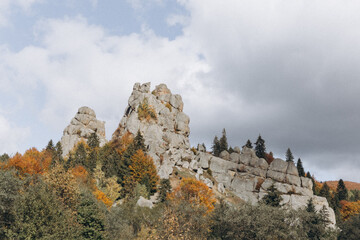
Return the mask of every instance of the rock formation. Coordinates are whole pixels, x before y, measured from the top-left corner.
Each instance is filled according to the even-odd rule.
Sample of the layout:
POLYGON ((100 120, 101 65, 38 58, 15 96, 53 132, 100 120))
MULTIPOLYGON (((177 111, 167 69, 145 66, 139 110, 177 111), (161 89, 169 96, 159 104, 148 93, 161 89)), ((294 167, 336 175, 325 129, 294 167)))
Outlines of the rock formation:
POLYGON ((81 139, 87 141, 91 134, 95 132, 99 138, 100 146, 102 146, 106 143, 105 132, 105 122, 97 120, 95 112, 91 108, 87 107, 81 107, 78 111, 75 116, 71 121, 69 125, 64 129, 62 138, 61 139, 61 143, 63 152, 63 156, 66 156, 81 139))
POLYGON ((160 178, 168 178, 172 172, 175 165, 181 165, 185 162, 190 162, 194 154, 190 151, 190 145, 188 137, 190 132, 189 125, 190 118, 183 112, 183 102, 181 96, 176 94, 172 94, 165 84, 157 85, 154 91, 150 92, 150 83, 141 84, 137 83, 133 86, 133 91, 128 101, 128 105, 118 127, 111 138, 116 139, 120 138, 127 132, 131 133, 135 136, 139 130, 145 139, 145 144, 148 148, 148 154, 153 158, 159 174, 160 178))
MULTIPOLYGON (((265 159, 257 157, 253 149, 244 147, 240 153, 238 148, 236 148, 237 151, 230 154, 224 151, 220 155, 222 158, 214 156, 205 152, 199 151, 195 158, 190 163, 189 168, 198 173, 205 173, 209 168, 215 181, 207 186, 217 185, 217 190, 221 193, 225 193, 226 189, 240 198, 253 204, 255 204, 265 196, 270 186, 274 185, 278 191, 282 194, 282 205, 289 206, 295 209, 306 207, 309 199, 312 198, 316 209, 319 211, 323 206, 328 211, 330 220, 333 226, 336 224, 334 211, 329 206, 326 198, 313 195, 312 188, 313 184, 311 179, 304 177, 299 177, 298 170, 293 162, 286 162, 281 159, 275 159, 269 165, 265 159)), ((199 179, 204 180, 203 176, 196 174, 199 179)), ((209 181, 207 177, 205 183, 209 181)))

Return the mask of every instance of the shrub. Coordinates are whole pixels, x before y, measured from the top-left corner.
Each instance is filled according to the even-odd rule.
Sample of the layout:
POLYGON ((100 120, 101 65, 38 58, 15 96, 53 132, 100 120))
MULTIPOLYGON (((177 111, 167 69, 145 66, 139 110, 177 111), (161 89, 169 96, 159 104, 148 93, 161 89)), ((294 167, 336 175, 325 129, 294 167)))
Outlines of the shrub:
POLYGON ((153 106, 149 105, 148 102, 147 98, 144 98, 143 102, 139 105, 138 110, 138 116, 139 120, 144 120, 149 121, 152 119, 156 121, 157 119, 157 115, 155 110, 153 106))

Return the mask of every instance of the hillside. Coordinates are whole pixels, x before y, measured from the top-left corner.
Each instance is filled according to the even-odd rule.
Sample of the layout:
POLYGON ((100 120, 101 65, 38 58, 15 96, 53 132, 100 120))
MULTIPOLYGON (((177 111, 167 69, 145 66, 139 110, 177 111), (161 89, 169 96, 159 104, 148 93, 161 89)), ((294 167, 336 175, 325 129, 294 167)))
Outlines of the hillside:
MULTIPOLYGON (((360 183, 348 181, 344 181, 345 185, 348 190, 360 190, 360 183)), ((338 183, 338 181, 326 181, 327 185, 333 190, 336 190, 338 183)))

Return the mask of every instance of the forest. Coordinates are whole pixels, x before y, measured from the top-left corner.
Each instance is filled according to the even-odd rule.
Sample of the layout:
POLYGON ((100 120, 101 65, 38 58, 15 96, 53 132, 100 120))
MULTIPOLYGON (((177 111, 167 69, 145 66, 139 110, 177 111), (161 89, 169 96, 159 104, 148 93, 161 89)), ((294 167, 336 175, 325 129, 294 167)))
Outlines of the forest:
MULTIPOLYGON (((108 142, 105 146, 99 148, 99 141, 96 134, 92 134, 87 142, 82 141, 78 143, 68 157, 63 158, 61 144, 50 141, 46 147, 40 151, 34 148, 29 149, 23 154, 18 153, 11 157, 4 153, 0 159, 0 239, 290 239, 357 239, 360 234, 360 203, 358 190, 347 190, 342 179, 338 183, 337 189, 332 189, 325 183, 318 182, 314 179, 314 193, 326 197, 336 213, 338 225, 335 229, 329 228, 326 211, 316 212, 310 200, 306 209, 294 210, 280 207, 281 196, 273 187, 260 203, 255 206, 242 201, 229 202, 215 195, 207 185, 185 172, 178 171, 169 179, 159 179, 153 159, 147 154, 143 136, 139 133, 134 137, 129 133, 124 135, 121 139, 108 142), (139 197, 156 199, 156 204, 150 208, 138 206, 139 197)), ((266 152, 264 140, 258 138, 255 149, 261 154, 270 155, 266 152), (259 150, 259 144, 264 148, 259 150)), ((222 146, 229 150, 225 130, 221 139, 222 146)), ((213 155, 218 154, 217 144, 214 140, 213 155)), ((252 146, 249 139, 247 146, 252 146)), ((304 174, 311 178, 310 173, 304 174)))

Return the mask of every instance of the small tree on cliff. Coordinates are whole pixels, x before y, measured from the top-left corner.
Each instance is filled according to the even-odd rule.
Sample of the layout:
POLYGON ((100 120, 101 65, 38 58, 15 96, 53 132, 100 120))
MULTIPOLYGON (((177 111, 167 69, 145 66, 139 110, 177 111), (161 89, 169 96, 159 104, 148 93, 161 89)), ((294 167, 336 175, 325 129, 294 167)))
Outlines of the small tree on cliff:
POLYGON ((286 161, 289 162, 293 162, 293 161, 294 158, 292 153, 289 147, 286 152, 286 161))
POLYGON ((299 158, 297 162, 297 166, 298 172, 300 177, 305 177, 305 173, 302 163, 301 159, 299 158))
POLYGON ((268 205, 275 207, 279 207, 282 200, 281 194, 280 193, 273 184, 268 190, 268 194, 267 195, 263 197, 262 202, 268 205))
POLYGON ((219 156, 220 152, 220 143, 217 136, 216 135, 213 141, 212 150, 213 155, 217 157, 219 156))
POLYGON ((252 143, 249 139, 248 139, 245 145, 245 147, 253 149, 251 148, 253 148, 252 143))
POLYGON ((226 133, 225 127, 222 132, 222 136, 219 141, 220 149, 220 154, 223 151, 228 151, 228 145, 226 133))
POLYGON ((256 146, 255 145, 255 150, 257 157, 261 158, 265 158, 266 147, 265 146, 265 142, 260 135, 259 136, 255 144, 256 146))

